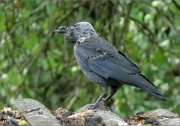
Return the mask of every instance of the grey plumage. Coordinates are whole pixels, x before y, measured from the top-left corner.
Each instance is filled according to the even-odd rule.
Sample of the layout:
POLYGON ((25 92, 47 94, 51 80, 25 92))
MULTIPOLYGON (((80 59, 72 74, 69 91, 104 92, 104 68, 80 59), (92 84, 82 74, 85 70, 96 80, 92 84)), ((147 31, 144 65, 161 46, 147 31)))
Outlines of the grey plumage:
POLYGON ((91 24, 87 22, 79 22, 71 24, 67 27, 64 27, 60 29, 56 30, 56 32, 64 33, 66 39, 70 42, 74 44, 74 54, 79 65, 80 65, 81 69, 83 72, 88 78, 90 80, 94 83, 99 84, 102 88, 103 92, 102 94, 96 102, 94 106, 95 109, 103 98, 106 100, 112 97, 116 92, 119 87, 123 84, 127 84, 131 86, 135 86, 140 88, 146 91, 152 95, 162 100, 165 100, 165 97, 162 96, 158 90, 146 77, 141 74, 139 68, 122 53, 118 51, 117 50, 116 48, 104 40, 99 37, 91 24), (111 92, 109 96, 106 96, 107 88, 111 86, 111 92))

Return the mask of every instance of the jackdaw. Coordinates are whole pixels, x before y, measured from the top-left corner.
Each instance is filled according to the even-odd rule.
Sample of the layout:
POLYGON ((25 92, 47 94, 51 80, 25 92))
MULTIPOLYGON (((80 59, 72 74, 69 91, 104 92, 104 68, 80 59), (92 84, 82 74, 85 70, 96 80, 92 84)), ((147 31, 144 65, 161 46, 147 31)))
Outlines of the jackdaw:
POLYGON ((150 94, 162 100, 166 100, 166 98, 162 96, 158 90, 153 83, 148 80, 144 75, 142 75, 138 67, 121 52, 119 51, 112 45, 105 40, 99 37, 93 27, 89 22, 77 22, 75 23, 71 23, 69 26, 60 28, 60 29, 55 30, 55 32, 64 33, 65 39, 74 45, 74 54, 78 63, 79 64, 82 71, 87 77, 88 79, 94 83, 99 84, 102 88, 102 93, 95 103, 92 108, 97 108, 101 100, 107 100, 113 96, 116 92, 118 88, 125 84, 138 87, 146 91, 150 94), (108 88, 109 86, 111 89, 110 95, 106 95, 108 88))

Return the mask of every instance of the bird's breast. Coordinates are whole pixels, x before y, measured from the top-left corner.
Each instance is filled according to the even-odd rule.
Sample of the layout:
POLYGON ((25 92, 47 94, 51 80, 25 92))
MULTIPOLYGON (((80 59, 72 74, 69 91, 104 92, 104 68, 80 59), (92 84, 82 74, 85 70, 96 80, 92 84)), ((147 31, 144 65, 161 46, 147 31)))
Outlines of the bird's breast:
POLYGON ((74 54, 76 58, 78 64, 79 64, 82 71, 87 77, 88 79, 94 83, 96 83, 101 84, 101 85, 106 83, 103 77, 100 76, 91 70, 88 63, 88 58, 89 56, 87 52, 85 51, 88 51, 84 48, 80 47, 76 45, 74 47, 74 54))
POLYGON ((88 55, 85 50, 85 49, 77 45, 74 45, 74 54, 78 64, 79 64, 82 70, 84 70, 85 68, 85 70, 89 68, 88 65, 88 60, 87 62, 88 55))

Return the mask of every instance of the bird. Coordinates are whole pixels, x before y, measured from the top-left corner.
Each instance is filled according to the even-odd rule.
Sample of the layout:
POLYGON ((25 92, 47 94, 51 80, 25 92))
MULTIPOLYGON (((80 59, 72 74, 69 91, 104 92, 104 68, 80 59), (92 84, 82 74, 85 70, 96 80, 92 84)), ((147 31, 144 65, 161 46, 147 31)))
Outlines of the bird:
POLYGON ((154 84, 142 74, 140 70, 136 64, 131 61, 128 57, 121 52, 117 50, 114 46, 102 38, 98 36, 94 28, 89 22, 85 21, 79 21, 81 22, 77 22, 71 23, 67 26, 62 27, 55 30, 54 31, 59 33, 63 33, 65 38, 69 43, 73 44, 73 49, 75 57, 84 75, 92 82, 99 85, 102 89, 102 93, 96 101, 91 108, 94 109, 98 108, 99 105, 102 100, 106 101, 112 97, 122 85, 127 84, 125 85, 134 86, 140 88, 152 95, 161 100, 165 100, 167 99, 163 96, 162 96, 160 92, 154 84), (108 90, 108 89, 110 88, 111 90, 108 96, 107 94, 108 90))

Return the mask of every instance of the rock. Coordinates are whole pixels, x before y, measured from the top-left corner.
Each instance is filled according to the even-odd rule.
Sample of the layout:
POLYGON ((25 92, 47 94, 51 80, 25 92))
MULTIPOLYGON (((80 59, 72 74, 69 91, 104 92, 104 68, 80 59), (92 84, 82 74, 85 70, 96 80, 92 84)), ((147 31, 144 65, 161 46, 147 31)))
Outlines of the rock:
POLYGON ((33 126, 45 125, 50 126, 61 126, 58 121, 51 113, 46 107, 39 102, 35 100, 31 99, 22 99, 20 100, 16 100, 12 102, 12 105, 15 106, 18 110, 19 111, 23 114, 28 122, 33 126))
POLYGON ((37 101, 30 99, 23 99, 21 100, 16 100, 13 102, 13 106, 15 106, 24 116, 29 123, 33 126, 41 125, 56 126, 128 126, 140 126, 144 125, 151 126, 162 126, 166 125, 173 126, 180 126, 180 119, 178 115, 171 112, 165 109, 158 109, 147 112, 140 112, 137 114, 133 116, 126 118, 125 121, 111 110, 110 108, 103 105, 99 105, 98 108, 93 110, 91 109, 93 104, 88 104, 74 112, 72 112, 63 108, 59 108, 54 112, 53 116, 50 111, 43 105, 37 101))
POLYGON ((144 113, 140 113, 133 116, 127 118, 126 121, 128 124, 129 125, 135 126, 148 125, 148 124, 153 126, 180 126, 180 119, 178 115, 171 112, 165 109, 155 109, 157 110, 153 110, 149 112, 144 113))
POLYGON ((94 110, 90 110, 88 109, 91 105, 92 104, 87 104, 89 105, 86 105, 75 112, 68 116, 66 116, 66 114, 71 112, 66 111, 68 110, 64 110, 61 108, 57 109, 62 111, 56 111, 59 112, 54 114, 59 116, 57 117, 62 117, 57 119, 60 121, 61 125, 65 126, 69 126, 69 125, 74 126, 123 126, 121 125, 125 126, 128 124, 125 121, 116 114, 112 112, 109 108, 104 106, 100 106, 99 108, 94 110), (67 125, 67 122, 69 122, 69 124, 67 125), (64 114, 65 116, 63 116, 64 114), (58 114, 59 113, 61 114, 58 114))
POLYGON ((164 125, 171 126, 180 126, 180 117, 176 114, 169 111, 165 109, 155 109, 157 110, 153 110, 149 112, 146 113, 150 115, 149 116, 156 118, 156 120, 161 124, 159 125, 166 126, 164 125))

